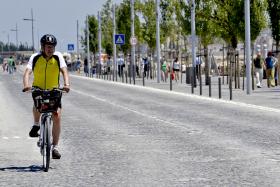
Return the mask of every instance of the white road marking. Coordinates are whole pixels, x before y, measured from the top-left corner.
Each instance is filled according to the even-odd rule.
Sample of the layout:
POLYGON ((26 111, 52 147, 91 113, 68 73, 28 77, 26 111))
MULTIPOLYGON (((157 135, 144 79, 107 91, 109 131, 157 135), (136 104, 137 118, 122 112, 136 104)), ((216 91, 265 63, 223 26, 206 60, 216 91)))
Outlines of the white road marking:
MULTIPOLYGON (((9 138, 9 137, 6 137, 6 136, 2 137, 2 139, 9 140, 9 139, 23 139, 22 137, 19 136, 14 136, 9 138)), ((34 138, 26 137, 27 140, 34 140, 34 138)), ((25 138, 24 139, 25 139, 25 138)))
MULTIPOLYGON (((218 103, 222 103, 227 104, 250 108, 270 112, 280 113, 280 109, 272 108, 270 107, 260 106, 252 104, 242 103, 243 102, 230 101, 219 99, 206 97, 179 92, 173 91, 165 90, 149 87, 142 87, 144 86, 126 84, 118 82, 107 81, 100 79, 86 77, 75 75, 70 75, 72 76, 81 79, 86 79, 88 80, 97 81, 109 84, 116 84, 120 85, 124 87, 131 87, 144 89, 160 93, 166 93, 170 94, 183 96, 185 97, 192 98, 200 100, 209 101, 218 103)), ((104 99, 98 98, 98 100, 102 101, 104 99)), ((87 95, 91 97, 91 95, 87 94, 85 95, 87 95)), ((85 93, 79 92, 83 94, 85 93)))
MULTIPOLYGON (((191 131, 192 132, 194 131, 198 133, 201 131, 197 130, 194 130, 193 128, 180 125, 177 123, 172 123, 172 122, 161 119, 155 116, 149 115, 127 107, 114 103, 105 99, 100 98, 93 95, 88 94, 74 89, 71 89, 71 91, 73 91, 77 93, 85 96, 90 97, 99 101, 101 101, 114 106, 120 108, 134 113, 144 117, 147 118, 153 119, 162 123, 167 124, 173 126, 180 127, 185 130, 191 131)), ((185 123, 184 125, 186 125, 185 123)))

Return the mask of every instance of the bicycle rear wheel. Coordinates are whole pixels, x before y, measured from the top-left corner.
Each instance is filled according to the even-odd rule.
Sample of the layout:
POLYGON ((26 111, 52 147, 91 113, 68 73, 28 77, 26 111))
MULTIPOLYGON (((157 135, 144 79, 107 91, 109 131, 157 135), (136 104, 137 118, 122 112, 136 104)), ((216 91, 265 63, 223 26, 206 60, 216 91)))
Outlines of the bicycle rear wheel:
POLYGON ((43 137, 43 167, 45 172, 49 172, 48 171, 50 164, 50 159, 51 143, 51 125, 52 121, 50 116, 49 116, 45 119, 43 127, 44 128, 43 137))

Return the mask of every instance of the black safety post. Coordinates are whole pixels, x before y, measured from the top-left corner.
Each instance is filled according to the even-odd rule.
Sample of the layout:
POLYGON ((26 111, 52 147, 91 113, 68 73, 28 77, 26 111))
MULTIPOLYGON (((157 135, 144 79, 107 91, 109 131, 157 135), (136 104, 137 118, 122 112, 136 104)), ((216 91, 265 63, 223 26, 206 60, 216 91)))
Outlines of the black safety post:
POLYGON ((213 96, 212 95, 211 90, 212 92, 211 88, 212 90, 211 85, 211 77, 210 76, 208 77, 209 81, 209 97, 213 96))
POLYGON ((169 78, 170 76, 170 91, 172 91, 172 77, 171 72, 169 78))
POLYGON ((232 100, 232 76, 228 77, 231 79, 229 79, 229 83, 230 95, 230 100, 232 100))
POLYGON ((191 78, 191 93, 194 94, 194 83, 193 79, 194 79, 192 75, 191 78))
POLYGON ((219 99, 223 98, 222 97, 221 92, 221 77, 218 78, 218 83, 219 95, 219 99))
POLYGON ((202 79, 200 74, 199 78, 200 86, 200 95, 202 95, 202 79))
POLYGON ((145 78, 144 74, 145 74, 143 70, 143 79, 142 77, 143 81, 143 86, 145 86, 145 78))

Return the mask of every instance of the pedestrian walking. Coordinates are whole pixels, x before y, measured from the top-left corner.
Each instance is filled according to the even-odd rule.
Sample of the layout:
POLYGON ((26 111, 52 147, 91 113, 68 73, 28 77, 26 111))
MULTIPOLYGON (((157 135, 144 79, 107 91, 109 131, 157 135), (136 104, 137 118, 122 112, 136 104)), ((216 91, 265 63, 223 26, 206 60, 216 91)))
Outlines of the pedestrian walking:
POLYGON ((14 56, 10 56, 10 58, 8 60, 8 68, 9 74, 13 74, 15 67, 15 63, 13 57, 14 56))
POLYGON ((167 69, 167 65, 164 55, 163 57, 160 62, 161 62, 161 80, 165 82, 166 82, 167 77, 166 76, 167 69))
POLYGON ((256 80, 256 84, 257 88, 261 88, 262 86, 263 74, 264 60, 261 55, 262 54, 258 53, 256 58, 254 60, 254 69, 256 80))
POLYGON ((89 71, 88 61, 87 56, 84 60, 84 71, 85 75, 88 75, 89 71))
POLYGON ((125 67, 124 60, 119 54, 118 57, 117 61, 118 67, 118 74, 120 78, 123 74, 123 68, 125 67))
POLYGON ((197 56, 196 59, 196 69, 195 67, 196 71, 196 76, 198 80, 200 79, 201 75, 200 76, 201 72, 201 65, 203 62, 201 56, 197 56))
POLYGON ((267 81, 267 86, 270 87, 275 87, 275 81, 274 77, 275 71, 275 67, 278 61, 274 56, 273 58, 272 52, 268 52, 267 56, 265 60, 266 71, 267 81))
POLYGON ((107 62, 106 67, 106 73, 109 75, 111 73, 111 69, 112 63, 111 58, 109 55, 107 60, 106 64, 107 62))
POLYGON ((3 67, 3 71, 4 73, 7 69, 7 61, 5 60, 3 60, 2 69, 3 67))
POLYGON ((81 63, 80 58, 78 58, 76 64, 76 69, 78 74, 80 74, 81 63))
POLYGON ((143 58, 144 74, 144 78, 145 77, 147 76, 148 68, 148 58, 146 57, 143 58))
POLYGON ((180 68, 180 64, 178 60, 178 57, 176 57, 173 62, 173 71, 175 75, 175 78, 174 76, 176 83, 178 79, 179 81, 179 74, 180 68))

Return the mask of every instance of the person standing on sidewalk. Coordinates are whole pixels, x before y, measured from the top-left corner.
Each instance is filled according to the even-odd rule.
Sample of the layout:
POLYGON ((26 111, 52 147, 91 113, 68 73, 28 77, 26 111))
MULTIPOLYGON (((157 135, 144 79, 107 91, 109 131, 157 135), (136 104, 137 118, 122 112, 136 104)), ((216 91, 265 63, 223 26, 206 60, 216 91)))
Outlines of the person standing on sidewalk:
POLYGON ((118 67, 118 73, 119 77, 123 76, 123 69, 125 66, 124 59, 120 56, 122 55, 118 55, 117 63, 118 67))
POLYGON ((271 51, 269 51, 267 56, 265 60, 266 71, 267 79, 267 86, 270 87, 275 87, 275 81, 274 77, 275 71, 275 65, 276 65, 278 60, 274 57, 273 56, 271 51))
POLYGON ((80 74, 81 64, 80 58, 79 57, 77 58, 76 67, 77 73, 80 74))
POLYGON ((13 74, 15 68, 13 67, 15 67, 15 63, 13 57, 14 56, 10 56, 10 58, 8 60, 8 68, 9 74, 13 74))
POLYGON ((166 74, 167 69, 167 65, 164 55, 163 58, 162 57, 160 62, 161 64, 161 80, 165 82, 166 82, 167 79, 166 74))
POLYGON ((88 61, 87 56, 84 60, 84 72, 86 76, 88 76, 89 70, 88 61))
POLYGON ((262 58, 260 53, 258 53, 256 58, 254 60, 254 67, 256 79, 256 86, 259 88, 263 87, 262 86, 263 73, 264 59, 262 58))
POLYGON ((179 79, 180 63, 178 60, 178 57, 176 57, 173 62, 173 71, 175 75, 175 81, 177 82, 179 79))

